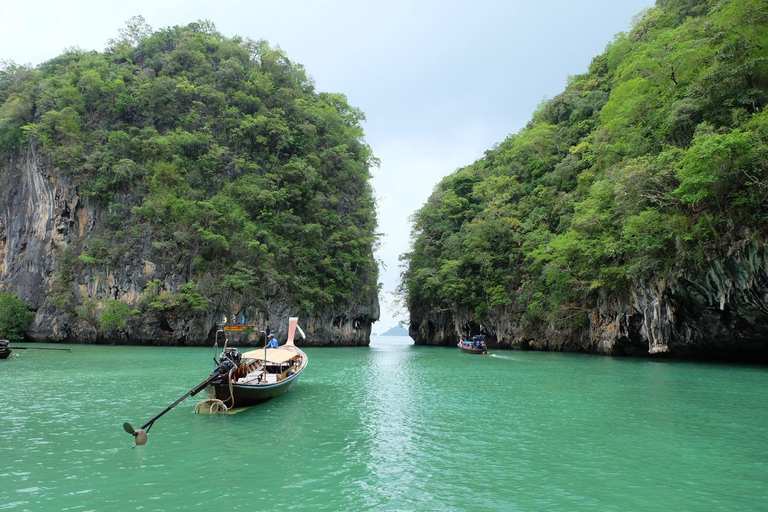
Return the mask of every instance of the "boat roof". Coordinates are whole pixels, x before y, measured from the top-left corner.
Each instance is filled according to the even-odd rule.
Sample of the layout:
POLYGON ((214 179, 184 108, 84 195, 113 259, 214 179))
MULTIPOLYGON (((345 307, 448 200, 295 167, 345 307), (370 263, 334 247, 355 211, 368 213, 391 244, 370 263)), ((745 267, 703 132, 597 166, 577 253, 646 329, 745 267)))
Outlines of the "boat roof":
POLYGON ((265 360, 270 363, 279 364, 289 361, 298 355, 297 353, 291 350, 283 348, 279 348, 275 349, 269 348, 266 349, 266 358, 265 355, 265 351, 262 347, 262 349, 251 350, 242 354, 242 357, 247 358, 265 360))
POLYGON ((245 325, 228 325, 224 326, 223 330, 229 332, 245 332, 250 333, 255 330, 255 326, 245 325))

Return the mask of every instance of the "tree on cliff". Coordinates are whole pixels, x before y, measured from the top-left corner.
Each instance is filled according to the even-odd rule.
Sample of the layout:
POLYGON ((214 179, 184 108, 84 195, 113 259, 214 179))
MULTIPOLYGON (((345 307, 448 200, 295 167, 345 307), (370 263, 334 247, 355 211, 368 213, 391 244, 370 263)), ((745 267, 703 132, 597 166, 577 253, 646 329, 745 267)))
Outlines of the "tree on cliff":
POLYGON ((163 314, 190 313, 186 302, 171 298, 199 296, 199 303, 228 312, 234 294, 246 296, 252 310, 266 311, 271 297, 280 296, 303 314, 352 307, 361 296, 376 297, 378 270, 372 252, 378 240, 370 168, 378 163, 362 136, 363 113, 348 104, 344 94, 316 92, 305 70, 267 42, 225 37, 208 20, 152 31, 141 18, 134 18, 105 52, 73 49, 33 69, 8 63, 0 68, 0 164, 27 147, 36 147, 53 172, 76 184, 78 192, 100 207, 99 221, 86 240, 72 239, 58 282, 62 299, 53 304, 77 315, 79 275, 115 272, 136 261, 147 260, 155 267, 143 291, 142 309, 156 311, 157 297, 165 297, 163 314), (160 289, 148 289, 150 283, 160 283, 160 289))
POLYGON ((629 33, 621 34, 591 64, 587 73, 571 78, 564 92, 541 105, 527 126, 485 153, 485 157, 445 178, 414 217, 411 252, 403 256, 402 291, 412 318, 425 318, 438 310, 486 324, 494 319, 515 316, 526 328, 545 324, 558 331, 587 326, 590 305, 602 295, 628 293, 635 283, 654 277, 666 278, 702 267, 708 256, 740 240, 764 245, 768 228, 768 4, 763 0, 661 0, 637 19, 629 33))
POLYGON ((36 313, 28 308, 27 304, 19 300, 17 294, 6 292, 0 293, 0 338, 14 340, 22 339, 30 324, 36 313))

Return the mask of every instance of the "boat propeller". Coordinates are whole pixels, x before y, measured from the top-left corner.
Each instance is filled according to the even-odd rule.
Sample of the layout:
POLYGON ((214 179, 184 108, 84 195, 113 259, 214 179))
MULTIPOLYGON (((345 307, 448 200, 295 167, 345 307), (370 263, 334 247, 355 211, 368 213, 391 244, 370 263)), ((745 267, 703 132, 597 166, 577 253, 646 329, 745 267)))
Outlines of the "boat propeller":
POLYGON ((136 430, 134 430, 130 423, 126 422, 123 426, 126 432, 133 435, 135 437, 135 441, 136 445, 142 445, 146 444, 147 438, 147 434, 145 430, 140 428, 136 430))

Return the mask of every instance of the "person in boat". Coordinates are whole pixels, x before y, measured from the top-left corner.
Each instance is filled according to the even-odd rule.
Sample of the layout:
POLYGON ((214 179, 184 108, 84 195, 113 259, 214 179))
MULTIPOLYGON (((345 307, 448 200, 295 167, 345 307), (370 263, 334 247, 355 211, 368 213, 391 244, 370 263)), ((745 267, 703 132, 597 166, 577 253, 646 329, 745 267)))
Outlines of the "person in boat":
POLYGON ((278 348, 279 346, 278 342, 274 334, 270 334, 268 337, 268 342, 267 347, 270 348, 278 348))

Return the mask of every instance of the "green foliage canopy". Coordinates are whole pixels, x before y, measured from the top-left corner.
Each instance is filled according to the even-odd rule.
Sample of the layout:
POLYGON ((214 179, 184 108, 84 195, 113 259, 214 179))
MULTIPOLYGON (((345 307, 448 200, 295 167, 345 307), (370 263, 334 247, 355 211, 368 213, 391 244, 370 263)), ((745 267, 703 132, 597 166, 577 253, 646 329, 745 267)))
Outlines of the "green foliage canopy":
POLYGON ((768 3, 761 0, 662 0, 638 17, 629 33, 621 34, 592 63, 587 73, 571 78, 565 91, 539 107, 527 127, 486 152, 485 157, 445 178, 414 217, 411 252, 404 254, 401 290, 412 316, 441 310, 470 312, 482 323, 501 308, 516 308, 530 322, 545 321, 557 327, 586 324, 587 303, 600 291, 623 293, 638 280, 678 273, 700 264, 714 251, 745 235, 764 242, 768 226, 768 21, 768 3))
POLYGON ((35 315, 24 302, 19 300, 16 294, 3 291, 0 295, 0 338, 14 340, 22 339, 30 324, 35 315))
MULTIPOLYGON (((72 254, 77 264, 109 267, 145 249, 147 243, 166 258, 161 263, 166 272, 180 273, 199 284, 201 294, 211 298, 224 288, 240 291, 265 289, 293 297, 308 309, 349 303, 357 293, 376 290, 378 270, 372 254, 377 241, 374 197, 369 183, 371 166, 378 164, 362 135, 363 112, 349 105, 342 94, 318 93, 303 67, 266 42, 224 37, 207 21, 152 31, 140 17, 132 19, 105 52, 71 50, 33 69, 8 63, 0 69, 0 159, 34 143, 41 153, 82 192, 108 209, 106 228, 72 254)), ((155 306, 182 305, 196 311, 202 303, 168 295, 155 306)))

